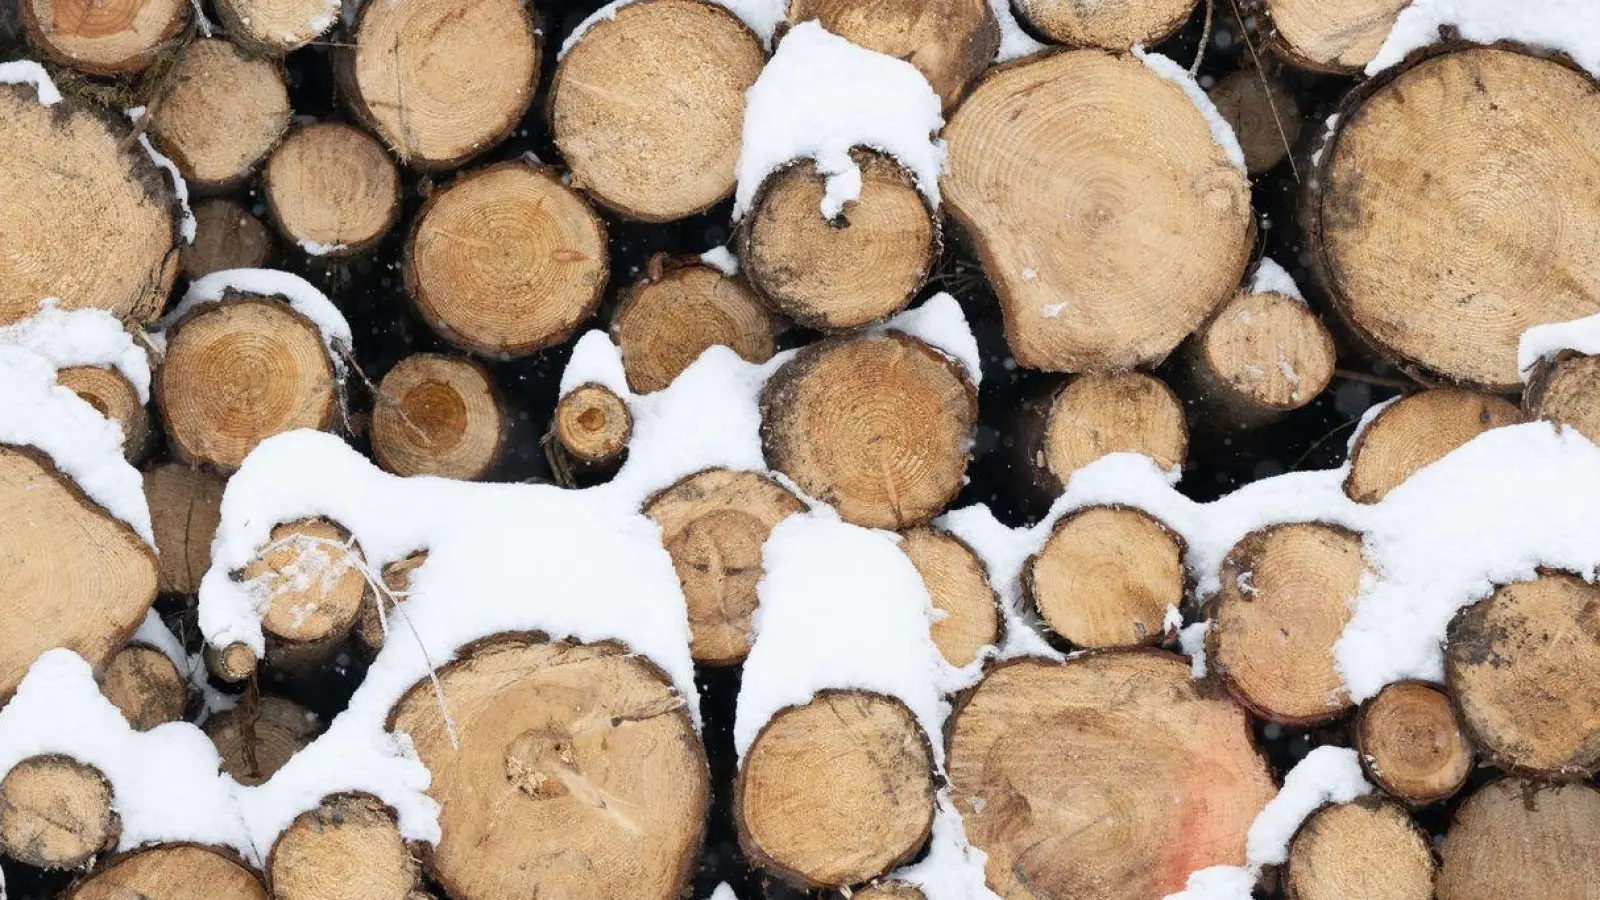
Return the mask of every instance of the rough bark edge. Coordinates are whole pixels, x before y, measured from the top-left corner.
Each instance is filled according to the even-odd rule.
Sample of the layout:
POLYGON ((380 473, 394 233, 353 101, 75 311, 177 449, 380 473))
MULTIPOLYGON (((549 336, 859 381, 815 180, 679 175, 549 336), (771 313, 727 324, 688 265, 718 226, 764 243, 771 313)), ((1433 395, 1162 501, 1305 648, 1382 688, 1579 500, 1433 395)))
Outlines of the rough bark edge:
MULTIPOLYGON (((319 810, 322 805, 334 800, 354 800, 371 802, 385 812, 395 824, 398 833, 398 812, 390 805, 370 792, 352 789, 338 791, 325 795, 318 801, 318 805, 297 813, 286 827, 275 836, 271 847, 263 862, 259 875, 268 888, 270 897, 279 897, 271 877, 277 853, 283 839, 300 819, 319 810)), ((406 844, 416 868, 419 883, 424 861, 412 843, 401 836, 402 843, 406 844)), ((417 883, 414 888, 421 886, 417 883)))
MULTIPOLYGON (((1282 889, 1286 900, 1300 900, 1298 893, 1294 890, 1292 881, 1288 876, 1289 863, 1294 857, 1296 846, 1305 830, 1319 814, 1331 808, 1347 804, 1328 802, 1322 804, 1302 819, 1289 841, 1284 862, 1280 868, 1282 889)), ((1407 810, 1405 817, 1410 830, 1428 851, 1433 879, 1436 881, 1440 865, 1438 851, 1426 833, 1407 810)), ((1375 810, 1385 804, 1402 802, 1385 794, 1367 794, 1348 801, 1349 805, 1357 805, 1369 810, 1375 810)))
POLYGON ((17 10, 15 17, 20 20, 21 30, 18 37, 25 38, 27 47, 54 63, 91 76, 116 77, 136 73, 149 67, 168 51, 180 49, 193 17, 191 5, 180 4, 176 16, 164 26, 155 42, 149 47, 114 63, 95 63, 73 58, 57 49, 44 34, 31 0, 4 0, 15 3, 17 10))
POLYGON ((117 865, 143 853, 162 849, 191 848, 211 853, 238 867, 253 877, 262 888, 264 896, 268 896, 262 874, 252 866, 234 849, 192 841, 171 841, 145 844, 113 855, 101 860, 94 870, 74 880, 59 896, 61 900, 75 900, 85 883, 117 865))
POLYGON ((1452 693, 1443 685, 1416 678, 1408 678, 1388 684, 1366 702, 1359 704, 1350 729, 1351 737, 1361 768, 1369 781, 1381 790, 1388 798, 1413 810, 1446 800, 1460 792, 1471 777, 1479 750, 1467 731, 1466 725, 1452 693), (1372 702, 1391 686, 1423 686, 1444 696, 1458 730, 1468 746, 1468 763, 1466 774, 1454 785, 1442 793, 1415 797, 1403 795, 1394 790, 1378 769, 1367 750, 1366 721, 1372 702))
MULTIPOLYGON (((64 871, 98 869, 95 863, 100 854, 114 849, 119 842, 122 829, 121 817, 117 807, 117 799, 114 786, 99 767, 82 761, 66 753, 50 751, 23 757, 16 762, 14 768, 32 760, 44 761, 50 764, 89 770, 105 788, 108 799, 107 810, 107 839, 104 845, 83 858, 66 865, 48 865, 41 867, 48 871, 64 871)), ((8 853, 3 857, 28 866, 33 864, 8 853)), ((0 778, 2 784, 5 778, 0 778)), ((100 673, 96 672, 97 679, 100 673)))
POLYGON ((1548 388, 1563 364, 1570 361, 1587 357, 1589 355, 1570 349, 1561 349, 1552 356, 1544 357, 1536 361, 1525 380, 1525 386, 1520 407, 1527 421, 1549 421, 1558 426, 1562 424, 1546 418, 1541 414, 1548 388))
MULTIPOLYGON (((313 124, 341 125, 355 130, 363 136, 373 139, 386 159, 395 166, 395 189, 386 210, 384 223, 374 237, 351 244, 342 244, 316 257, 328 261, 348 259, 365 253, 383 242, 391 233, 400 219, 403 197, 406 190, 399 163, 395 158, 391 148, 367 131, 332 120, 323 119, 313 123, 293 124, 278 141, 280 145, 290 137, 303 131, 313 124)), ((280 217, 273 195, 266 185, 266 162, 261 163, 261 194, 271 224, 290 246, 303 251, 300 238, 292 236, 280 217)), ((217 0, 216 5, 219 9, 226 4, 226 0, 217 0)), ((272 150, 264 160, 270 161, 272 150)))
MULTIPOLYGON (((446 352, 420 351, 402 357, 400 361, 415 356, 440 357, 468 365, 484 379, 500 420, 495 436, 495 443, 488 463, 468 480, 483 479, 503 463, 506 449, 511 439, 509 433, 512 428, 507 412, 506 395, 486 367, 477 359, 446 352)), ((372 431, 369 418, 367 430, 368 440, 374 460, 380 467, 388 471, 381 458, 384 454, 378 450, 379 444, 371 439, 372 431)), ((381 378, 373 395, 374 408, 379 402, 378 397, 381 393, 381 378)))

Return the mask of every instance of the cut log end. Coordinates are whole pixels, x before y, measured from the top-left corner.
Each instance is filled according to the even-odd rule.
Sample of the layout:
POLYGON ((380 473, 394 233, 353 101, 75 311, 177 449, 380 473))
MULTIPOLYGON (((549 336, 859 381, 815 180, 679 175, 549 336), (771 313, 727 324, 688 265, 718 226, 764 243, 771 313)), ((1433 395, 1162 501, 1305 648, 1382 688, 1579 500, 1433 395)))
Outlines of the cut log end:
POLYGON ((1245 293, 1235 296, 1196 336, 1188 363, 1201 400, 1217 408, 1223 417, 1242 425, 1260 424, 1311 403, 1331 382, 1337 362, 1333 336, 1304 302, 1278 293, 1245 293))
POLYGON ((391 629, 404 627, 397 619, 397 610, 406 600, 413 572, 429 559, 427 551, 420 551, 384 566, 381 575, 387 594, 370 590, 364 595, 360 612, 353 630, 358 639, 372 651, 382 650, 391 629))
POLYGON ((1281 79, 1251 67, 1234 72, 1221 80, 1207 92, 1219 112, 1232 128, 1244 154, 1247 170, 1253 175, 1268 171, 1290 155, 1302 131, 1304 119, 1293 95, 1284 86, 1281 79))
POLYGON ((142 849, 113 858, 88 878, 75 884, 60 896, 65 900, 127 900, 131 898, 150 898, 154 900, 268 900, 268 893, 258 876, 231 852, 189 844, 167 844, 142 849))
POLYGON ((1572 427, 1593 442, 1600 443, 1600 356, 1567 355, 1552 362, 1541 363, 1530 380, 1522 402, 1529 419, 1540 419, 1572 427))
POLYGON ((1169 637, 1164 624, 1169 609, 1183 604, 1186 588, 1182 540, 1158 521, 1137 509, 1114 507, 1091 507, 1067 516, 1057 523, 1045 545, 1024 566, 1023 591, 1045 624, 1074 647, 1091 649, 1153 645, 1169 637))
POLYGON ((1434 900, 1435 861, 1427 836, 1411 819, 1404 808, 1392 802, 1365 798, 1353 802, 1326 806, 1307 818, 1291 842, 1285 877, 1285 896, 1291 900, 1344 900, 1351 897, 1366 900, 1434 900))
POLYGON ((1447 694, 1421 682, 1402 682, 1389 685, 1362 706, 1353 731, 1367 776, 1391 794, 1413 804, 1428 804, 1450 797, 1464 785, 1472 769, 1474 753, 1447 694))
POLYGON ((111 785, 98 770, 62 755, 32 756, 16 764, 0 783, 0 852, 14 860, 45 869, 75 869, 88 865, 96 855, 114 848, 121 829, 114 809, 111 785))
POLYGON ((862 3, 851 0, 793 0, 788 4, 786 20, 790 26, 815 19, 827 30, 861 47, 912 63, 940 96, 947 114, 957 104, 973 80, 993 62, 1001 40, 1000 28, 987 0, 894 0, 890 2, 862 3))
POLYGON ((258 660, 254 652, 245 644, 235 642, 219 650, 208 646, 203 651, 204 660, 209 671, 218 678, 227 683, 240 683, 249 678, 256 670, 258 660))
POLYGON ((946 661, 954 666, 964 667, 976 660, 982 648, 999 643, 1003 626, 998 597, 989 582, 987 570, 982 561, 965 542, 939 529, 923 526, 904 532, 901 547, 918 571, 929 593, 933 608, 944 615, 930 626, 930 637, 946 661))
POLYGON ((144 732, 158 725, 183 719, 187 699, 187 680, 178 667, 165 653, 146 645, 130 644, 110 660, 100 680, 101 691, 120 711, 134 729, 144 732))
POLYGON ((565 394, 557 404, 552 424, 555 440, 559 448, 583 468, 608 468, 619 463, 631 437, 633 421, 626 403, 613 391, 596 383, 586 383, 565 394))
POLYGON ((308 519, 276 526, 272 531, 269 544, 238 574, 248 590, 265 607, 260 624, 268 636, 290 643, 309 644, 335 641, 347 633, 354 623, 368 588, 360 549, 345 530, 324 519, 308 519))
POLYGON ((1138 0, 1117 4, 1084 3, 1077 0, 1019 0, 1014 4, 1018 13, 1037 31, 1052 41, 1077 47, 1092 47, 1124 51, 1135 45, 1153 45, 1176 30, 1188 17, 1196 0, 1138 0))
POLYGON ((219 19, 229 35, 243 45, 260 54, 272 56, 281 56, 308 44, 329 30, 338 19, 340 7, 336 0, 217 0, 215 7, 219 19))
POLYGON ((1281 57, 1293 65, 1314 71, 1336 74, 1359 74, 1373 59, 1391 30, 1400 11, 1408 5, 1406 0, 1343 0, 1336 4, 1312 0, 1265 0, 1265 10, 1270 18, 1274 39, 1270 47, 1281 57))
POLYGON ((251 786, 263 784, 296 753, 308 745, 320 730, 319 720, 313 713, 290 701, 272 696, 261 696, 253 702, 246 701, 207 720, 202 727, 215 746, 221 759, 221 769, 241 784, 251 786))
POLYGON ((217 271, 241 268, 262 268, 273 253, 273 239, 266 226, 246 209, 234 201, 225 199, 209 199, 196 204, 193 210, 196 226, 195 241, 183 247, 181 255, 183 275, 193 281, 217 271))
POLYGON ((182 0, 20 0, 21 17, 30 44, 48 58, 90 75, 115 76, 136 72, 151 64, 169 42, 174 41, 190 18, 189 2, 182 0))
POLYGON ((385 375, 379 386, 372 415, 371 444, 379 465, 401 476, 430 475, 466 480, 482 478, 500 459, 507 422, 490 375, 482 366, 463 358, 424 353, 404 358, 385 375))
POLYGON ((222 190, 242 184, 288 129, 291 112, 283 68, 278 62, 251 57, 226 40, 200 37, 186 46, 177 59, 165 90, 152 106, 148 127, 154 144, 175 162, 184 176, 196 188, 222 190))
POLYGON ((882 881, 853 892, 854 900, 926 900, 926 894, 919 888, 904 881, 882 881))
POLYGON ((297 129, 274 150, 264 167, 262 180, 266 202, 274 220, 287 239, 316 257, 336 257, 356 254, 373 246, 395 222, 400 212, 400 184, 396 167, 380 144, 361 130, 340 123, 318 122, 297 129))
POLYGON ((1126 372, 1075 378, 1057 392, 1049 404, 1042 433, 1042 444, 1034 448, 1031 462, 1041 487, 1053 498, 1077 470, 1106 455, 1119 452, 1142 453, 1166 471, 1183 466, 1187 459, 1189 439, 1182 403, 1164 382, 1142 373, 1126 372))
POLYGON ((1344 485, 1347 496, 1360 503, 1376 503, 1413 474, 1491 428, 1520 423, 1525 418, 1517 406, 1503 398, 1489 394, 1453 389, 1435 389, 1404 397, 1382 410, 1357 436, 1350 454, 1350 470, 1344 485))
POLYGON ((1548 784, 1520 778, 1506 778, 1482 787, 1460 806, 1440 848, 1441 864, 1436 886, 1437 900, 1547 900, 1553 898, 1586 898, 1600 882, 1600 791, 1588 784, 1548 784))
POLYGON ((216 529, 220 522, 220 504, 226 481, 222 477, 199 468, 175 463, 167 463, 150 468, 144 475, 144 492, 150 511, 154 537, 159 553, 159 591, 193 595, 210 564, 210 546, 216 529))
POLYGON ((419 879, 419 869, 397 827, 394 813, 374 797, 356 794, 343 794, 325 798, 317 808, 301 814, 277 840, 267 860, 266 874, 276 900, 408 900, 419 879))
POLYGON ((748 362, 765 363, 775 352, 775 334, 780 324, 741 278, 730 276, 697 260, 661 260, 659 276, 647 275, 622 295, 609 329, 621 352, 629 387, 639 393, 650 393, 666 387, 713 344, 727 346, 748 362))
POLYGON ((134 461, 142 455, 149 442, 149 419, 147 410, 134 386, 118 370, 97 366, 71 366, 57 371, 57 382, 72 391, 87 402, 105 417, 117 423, 122 428, 124 456, 134 461))

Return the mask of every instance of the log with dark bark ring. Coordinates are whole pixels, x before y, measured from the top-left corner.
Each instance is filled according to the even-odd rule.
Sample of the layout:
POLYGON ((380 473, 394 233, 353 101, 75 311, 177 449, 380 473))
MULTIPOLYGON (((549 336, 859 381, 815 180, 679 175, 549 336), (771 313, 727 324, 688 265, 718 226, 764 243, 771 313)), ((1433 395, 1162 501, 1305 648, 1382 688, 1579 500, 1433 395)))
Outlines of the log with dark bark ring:
POLYGON ((107 859, 89 876, 71 886, 62 896, 62 900, 127 900, 132 897, 154 900, 268 900, 269 895, 260 877, 232 851, 194 844, 167 843, 142 848, 107 859))
POLYGON ((49 59, 90 75, 115 76, 136 72, 150 65, 165 51, 176 44, 192 13, 187 0, 21 0, 17 4, 30 45, 49 59))
POLYGON ((88 865, 96 855, 114 848, 120 833, 120 822, 114 805, 113 788, 98 769, 59 754, 31 756, 15 764, 0 783, 0 853, 20 862, 47 869, 75 869, 88 865))

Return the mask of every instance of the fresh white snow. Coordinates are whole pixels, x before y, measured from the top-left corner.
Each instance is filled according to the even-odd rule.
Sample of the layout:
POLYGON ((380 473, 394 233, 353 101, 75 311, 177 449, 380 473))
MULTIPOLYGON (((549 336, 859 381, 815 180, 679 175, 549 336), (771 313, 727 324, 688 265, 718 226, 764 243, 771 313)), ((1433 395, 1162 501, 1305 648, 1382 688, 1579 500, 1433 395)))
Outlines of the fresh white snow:
POLYGON ((32 60, 17 60, 0 64, 0 84, 29 85, 34 86, 39 104, 48 107, 53 106, 62 100, 62 95, 42 65, 32 60))
POLYGON ((726 246, 718 246, 704 252, 698 257, 702 262, 717 269, 727 276, 732 277, 737 275, 740 269, 739 260, 726 246))
POLYGON ((61 309, 56 298, 41 300, 39 311, 30 317, 0 328, 0 345, 21 346, 44 358, 57 370, 75 366, 94 366, 114 369, 128 381, 143 402, 149 402, 151 375, 148 354, 133 338, 118 319, 103 310, 89 308, 67 311, 61 309))
POLYGON ((996 57, 995 62, 1002 63, 1046 49, 1048 45, 1041 43, 1026 33, 1018 23, 1009 0, 989 0, 990 7, 995 15, 1000 28, 1001 38, 996 57))
POLYGON ((1518 361, 1519 371, 1523 380, 1527 381, 1540 361, 1553 358, 1562 351, 1569 350, 1585 355, 1600 353, 1600 314, 1576 320, 1536 326, 1526 330, 1522 335, 1519 344, 1518 361))
POLYGON ((1400 63, 1411 51, 1440 42, 1440 26, 1454 27, 1464 41, 1486 44, 1506 39, 1565 54, 1592 75, 1600 78, 1600 4, 1587 0, 1415 0, 1400 13, 1391 31, 1375 57, 1366 67, 1366 75, 1374 75, 1400 63))
POLYGON ((1216 144, 1222 149, 1229 160, 1240 172, 1246 172, 1247 168, 1243 152, 1232 127, 1217 109, 1212 101, 1188 70, 1169 58, 1159 53, 1145 51, 1141 46, 1135 45, 1132 49, 1132 54, 1160 77, 1178 86, 1185 94, 1205 120, 1216 144))
POLYGON ((281 298, 318 329, 337 374, 342 378, 346 371, 346 357, 353 346, 352 330, 343 315, 324 293, 302 278, 287 272, 263 269, 230 269, 209 274, 193 282, 179 303, 157 325, 156 330, 163 334, 198 304, 222 301, 229 290, 244 294, 281 298))
POLYGON ((1279 264, 1270 258, 1263 256, 1256 269, 1249 287, 1250 293, 1278 293, 1304 302, 1305 298, 1294 278, 1279 264))
MULTIPOLYGON (((180 231, 185 243, 192 244, 197 233, 197 223, 192 210, 187 182, 174 162, 154 148, 147 135, 141 132, 138 137, 138 142, 152 162, 167 172, 181 211, 180 231)), ((137 126, 147 111, 142 105, 125 110, 125 115, 137 126)))

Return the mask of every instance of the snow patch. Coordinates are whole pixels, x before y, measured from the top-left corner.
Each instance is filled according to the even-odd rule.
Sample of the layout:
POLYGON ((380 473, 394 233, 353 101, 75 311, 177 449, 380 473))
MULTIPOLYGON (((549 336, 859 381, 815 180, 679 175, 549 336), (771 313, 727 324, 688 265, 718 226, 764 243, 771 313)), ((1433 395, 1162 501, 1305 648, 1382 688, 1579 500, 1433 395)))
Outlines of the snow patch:
POLYGON ((37 62, 30 60, 17 60, 0 64, 0 84, 27 85, 33 86, 40 104, 47 107, 53 106, 61 101, 62 96, 46 70, 37 62))
POLYGON ((338 253, 348 249, 348 245, 341 243, 327 243, 306 239, 298 240, 298 245, 307 255, 320 257, 338 253))
POLYGON ((974 335, 957 301, 948 293, 941 291, 916 308, 903 312, 886 325, 873 331, 892 330, 914 337, 939 350, 959 363, 966 372, 975 387, 981 384, 981 355, 974 335))
POLYGON ((1522 0, 1513 4, 1502 0, 1415 0, 1398 15, 1392 30, 1365 71, 1369 77, 1398 64, 1412 51, 1440 42, 1441 26, 1454 27, 1465 41, 1486 45, 1505 39, 1565 54, 1594 77, 1600 77, 1600 5, 1590 0, 1522 0))
POLYGON ((1013 11, 1010 0, 989 0, 989 4, 996 18, 1000 29, 1001 39, 994 62, 1002 63, 1046 49, 1048 45, 1040 42, 1025 32, 1018 22, 1013 11))
POLYGON ((1572 351, 1585 355, 1600 354, 1600 314, 1571 321, 1534 326, 1523 333, 1519 342, 1518 361, 1519 371, 1523 381, 1527 382, 1539 362, 1553 358, 1562 351, 1572 351))
POLYGON ((1163 900, 1251 900, 1253 889, 1257 880, 1256 874, 1242 867, 1230 866, 1213 866, 1190 873, 1184 890, 1166 896, 1163 900))
POLYGON ((212 273, 193 282, 178 305, 158 323, 156 330, 164 334, 198 304, 222 301, 229 290, 245 294, 282 298, 298 313, 311 321, 320 333, 338 377, 343 378, 346 373, 346 357, 353 346, 352 332, 345 317, 325 294, 300 277, 286 272, 263 269, 232 269, 212 273))
POLYGON ((1250 293, 1278 293, 1305 302, 1303 294, 1292 276, 1279 264, 1270 258, 1262 257, 1252 278, 1249 288, 1250 293))
POLYGON ((732 277, 736 276, 740 270, 739 260, 726 246, 718 246, 700 254, 699 259, 704 263, 717 269, 727 276, 732 277))
MULTIPOLYGON (((175 196, 182 212, 180 231, 186 244, 192 244, 196 238, 197 224, 191 206, 187 182, 174 162, 154 148, 145 133, 139 133, 138 140, 140 145, 152 162, 167 172, 171 181, 175 196)), ((125 115, 137 126, 147 111, 142 105, 125 110, 125 115)))
POLYGON ((1181 88, 1207 123, 1215 143, 1222 149, 1229 160, 1241 173, 1247 172, 1244 154, 1232 127, 1217 109, 1215 105, 1191 74, 1183 67, 1169 58, 1159 53, 1145 51, 1142 46, 1135 45, 1131 52, 1154 73, 1181 88))
POLYGON ((1340 119, 1339 115, 1335 114, 1329 116, 1325 121, 1324 127, 1321 138, 1316 149, 1311 156, 1311 163, 1313 167, 1319 166, 1324 153, 1332 139, 1340 119))
POLYGON ((145 349, 138 345, 116 317, 103 310, 87 308, 69 311, 62 310, 56 297, 41 301, 39 311, 30 317, 0 328, 0 345, 21 346, 44 358, 57 370, 75 366, 93 366, 115 369, 134 388, 142 403, 148 403, 151 379, 149 359, 145 349))

